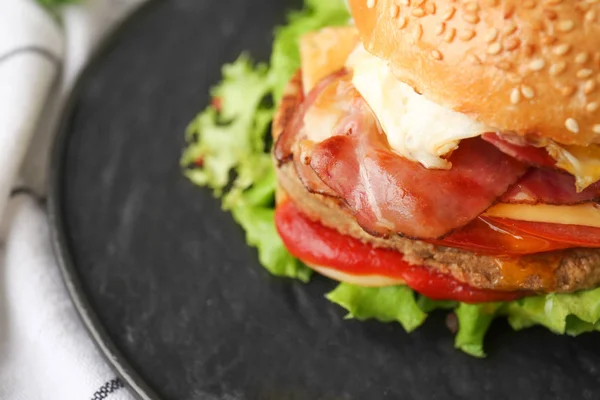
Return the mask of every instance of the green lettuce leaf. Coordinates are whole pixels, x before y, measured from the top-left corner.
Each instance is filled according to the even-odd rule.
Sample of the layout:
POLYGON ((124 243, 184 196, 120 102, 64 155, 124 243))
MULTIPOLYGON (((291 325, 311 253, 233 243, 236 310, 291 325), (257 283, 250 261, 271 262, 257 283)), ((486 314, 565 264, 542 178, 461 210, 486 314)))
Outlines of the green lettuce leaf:
POLYGON ((575 335, 588 331, 597 330, 600 319, 600 288, 568 294, 549 294, 544 296, 528 297, 508 303, 504 307, 503 314, 507 315, 509 324, 517 331, 534 325, 541 325, 556 333, 575 335))
POLYGON ((300 279, 305 282, 309 279, 311 271, 288 253, 276 231, 273 220, 274 212, 275 176, 270 154, 264 148, 269 136, 269 129, 275 110, 273 99, 278 102, 285 85, 300 64, 297 40, 303 33, 329 25, 338 25, 348 22, 349 15, 342 0, 328 1, 309 0, 301 11, 291 13, 288 24, 277 30, 270 67, 265 64, 254 65, 248 57, 243 55, 236 61, 223 67, 223 81, 211 91, 214 103, 199 114, 189 126, 186 135, 188 145, 180 159, 186 175, 194 184, 211 188, 215 195, 223 198, 223 207, 231 211, 235 219, 246 232, 247 243, 257 248, 261 264, 274 275, 300 279))
POLYGON ((331 292, 326 295, 329 300, 345 308, 348 312, 347 318, 355 318, 359 320, 374 319, 384 322, 399 322, 407 332, 411 332, 422 324, 427 316, 418 305, 416 301, 414 292, 406 286, 392 286, 375 288, 361 287, 345 283, 341 283, 331 292))
POLYGON ((485 353, 483 350, 483 343, 484 337, 491 323, 502 306, 502 303, 495 303, 473 304, 460 303, 455 311, 458 322, 458 331, 455 337, 455 347, 475 357, 485 357, 485 353))

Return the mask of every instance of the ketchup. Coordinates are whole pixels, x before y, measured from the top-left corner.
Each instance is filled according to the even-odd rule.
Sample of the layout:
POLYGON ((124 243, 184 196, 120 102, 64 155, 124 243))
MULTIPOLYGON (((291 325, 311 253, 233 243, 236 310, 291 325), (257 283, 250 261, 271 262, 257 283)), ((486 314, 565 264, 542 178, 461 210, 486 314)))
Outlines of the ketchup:
POLYGON ((280 236, 291 254, 309 264, 333 269, 356 276, 377 275, 401 279, 410 287, 419 293, 434 300, 454 300, 469 303, 475 303, 499 301, 510 301, 525 296, 529 292, 517 291, 499 291, 474 288, 449 276, 423 266, 411 265, 405 261, 402 253, 391 249, 376 248, 357 239, 340 233, 308 218, 289 200, 277 206, 275 217, 275 223, 280 236))

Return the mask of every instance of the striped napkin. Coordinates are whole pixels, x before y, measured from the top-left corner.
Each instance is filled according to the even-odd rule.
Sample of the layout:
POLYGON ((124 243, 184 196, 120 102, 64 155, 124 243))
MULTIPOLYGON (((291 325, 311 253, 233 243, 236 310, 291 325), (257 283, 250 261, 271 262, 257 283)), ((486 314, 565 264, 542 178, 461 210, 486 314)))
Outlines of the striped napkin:
POLYGON ((139 5, 144 0, 82 0, 78 5, 70 5, 51 13, 32 0, 0 0, 0 297, 0 399, 32 400, 47 399, 108 399, 112 400, 133 398, 102 357, 79 319, 62 282, 51 248, 48 223, 43 206, 50 148, 64 102, 79 72, 102 37, 139 5))

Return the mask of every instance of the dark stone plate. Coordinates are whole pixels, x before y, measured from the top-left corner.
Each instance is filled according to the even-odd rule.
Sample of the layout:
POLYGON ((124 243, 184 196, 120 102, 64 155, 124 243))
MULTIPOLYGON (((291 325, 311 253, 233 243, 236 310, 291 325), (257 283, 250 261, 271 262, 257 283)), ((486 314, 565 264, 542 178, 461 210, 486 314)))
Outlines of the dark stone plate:
POLYGON ((345 312, 322 297, 334 284, 320 277, 307 284, 270 277, 258 264, 255 251, 245 245, 243 232, 208 191, 193 186, 182 176, 178 162, 184 144, 183 133, 187 124, 209 101, 209 88, 220 79, 220 67, 246 49, 258 59, 267 59, 274 25, 283 22, 285 10, 293 5, 277 0, 175 0, 154 3, 126 24, 82 77, 55 149, 50 209, 54 225, 57 251, 70 292, 93 337, 122 377, 144 398, 183 399, 312 399, 585 398, 597 398, 600 388, 600 356, 599 335, 589 334, 575 339, 557 336, 538 328, 514 334, 503 321, 494 324, 486 342, 489 358, 479 361, 454 350, 442 314, 433 315, 423 328, 408 336, 397 324, 364 323, 342 319, 345 312))

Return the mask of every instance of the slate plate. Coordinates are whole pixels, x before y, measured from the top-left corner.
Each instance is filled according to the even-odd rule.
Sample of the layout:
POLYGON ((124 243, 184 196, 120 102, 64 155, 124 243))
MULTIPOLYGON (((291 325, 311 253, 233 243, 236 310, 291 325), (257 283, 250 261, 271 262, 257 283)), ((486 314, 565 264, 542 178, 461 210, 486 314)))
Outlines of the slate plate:
POLYGON ((433 315, 421 329, 407 336, 397 324, 362 323, 343 319, 344 312, 322 297, 334 284, 319 277, 308 285, 269 276, 258 264, 255 251, 245 246, 244 234, 208 191, 193 186, 182 176, 178 162, 184 144, 183 133, 188 122, 207 104, 209 88, 220 79, 220 67, 246 49, 257 59, 267 59, 273 26, 282 22, 285 10, 293 5, 281 0, 173 0, 155 3, 127 23, 83 77, 67 114, 55 150, 50 206, 58 254, 69 290, 94 339, 127 383, 143 398, 182 399, 320 399, 597 398, 600 388, 598 335, 590 334, 575 339, 557 336, 538 328, 514 334, 503 321, 495 323, 485 343, 490 357, 480 361, 453 350, 451 333, 444 327, 444 315, 433 315))

